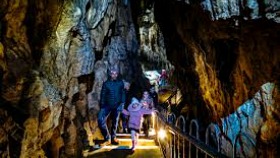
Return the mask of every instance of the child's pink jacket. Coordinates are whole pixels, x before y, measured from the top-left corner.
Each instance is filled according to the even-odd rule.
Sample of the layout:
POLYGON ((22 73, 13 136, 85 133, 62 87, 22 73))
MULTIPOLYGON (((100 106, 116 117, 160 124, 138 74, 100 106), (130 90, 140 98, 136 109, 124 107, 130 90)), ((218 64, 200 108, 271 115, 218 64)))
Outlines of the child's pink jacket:
POLYGON ((128 123, 128 127, 131 128, 137 129, 140 130, 141 126, 141 122, 143 121, 141 121, 144 114, 150 114, 154 111, 150 109, 146 109, 142 108, 140 110, 136 111, 128 111, 124 109, 122 112, 123 113, 126 115, 130 115, 128 123))

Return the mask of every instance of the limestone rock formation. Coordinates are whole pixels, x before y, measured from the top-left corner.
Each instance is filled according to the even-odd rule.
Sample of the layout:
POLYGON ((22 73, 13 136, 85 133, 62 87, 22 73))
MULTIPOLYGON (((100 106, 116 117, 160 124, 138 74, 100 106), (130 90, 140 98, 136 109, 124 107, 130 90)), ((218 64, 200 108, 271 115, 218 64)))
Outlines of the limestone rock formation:
POLYGON ((172 69, 172 65, 170 63, 167 59, 165 46, 164 41, 164 39, 161 31, 160 28, 155 20, 154 11, 154 3, 152 2, 148 3, 148 2, 143 6, 142 11, 137 20, 139 28, 139 32, 140 36, 139 38, 140 46, 139 52, 141 57, 142 57, 145 64, 143 64, 144 69, 148 71, 149 70, 156 70, 165 69, 169 70, 172 69), (150 66, 149 63, 153 63, 150 66))
MULTIPOLYGON (((256 120, 262 119, 269 117, 267 113, 251 112, 259 116, 252 116, 243 112, 238 117, 243 130, 234 130, 238 125, 234 123, 237 118, 231 118, 241 111, 237 108, 243 104, 247 105, 247 100, 251 100, 259 90, 262 91, 261 86, 267 83, 275 84, 275 88, 272 88, 276 95, 279 91, 279 69, 280 57, 278 52, 280 38, 279 34, 280 26, 277 20, 279 8, 276 1, 233 1, 188 1, 190 2, 165 0, 164 2, 155 3, 155 18, 163 32, 166 48, 168 58, 175 67, 175 75, 178 80, 177 84, 185 97, 185 104, 181 106, 188 106, 190 118, 198 118, 202 126, 209 123, 210 121, 215 122, 220 126, 222 133, 227 138, 235 139, 238 132, 249 134, 251 136, 242 136, 238 138, 237 147, 247 154, 239 153, 238 154, 245 157, 253 157, 257 155, 253 150, 256 146, 260 149, 259 144, 267 144, 267 140, 272 138, 279 141, 279 131, 277 133, 279 121, 279 108, 278 103, 273 104, 274 113, 272 121, 257 121, 254 127, 242 122, 250 122, 251 119, 256 120), (199 111, 205 111, 207 109, 207 116, 199 114, 199 111), (272 18, 267 18, 265 15, 271 14, 276 15, 272 18), (275 129, 268 133, 262 131, 269 129, 275 129), (250 130, 255 130, 253 135, 250 134, 250 130), (171 34, 170 30, 175 30, 171 34), (257 136, 261 133, 262 137, 257 136)), ((269 153, 267 149, 257 150, 264 155, 274 156, 279 155, 277 144, 273 140, 269 146, 273 147, 269 153)), ((261 107, 267 109, 264 105, 273 102, 273 97, 267 101, 263 101, 261 107)), ((260 103, 254 103, 249 106, 258 106, 260 103)))
MULTIPOLYGON (((102 71, 106 74, 110 66, 122 65, 118 60, 124 64, 122 72, 130 72, 130 67, 127 61, 127 51, 132 53, 137 50, 136 37, 133 24, 124 20, 126 30, 121 32, 124 36, 117 35, 114 31, 120 26, 116 24, 117 18, 130 19, 118 15, 119 9, 126 13, 131 14, 124 6, 123 1, 113 0, 102 1, 96 0, 54 1, 17 1, 2 1, 0 7, 1 24, 0 28, 1 36, 0 41, 1 73, 1 118, 3 118, 3 124, 1 123, 1 156, 14 155, 14 157, 58 157, 62 155, 75 157, 81 155, 81 148, 85 143, 80 141, 88 141, 86 137, 94 132, 88 123, 88 107, 95 106, 95 115, 98 111, 98 104, 94 105, 86 103, 91 98, 86 94, 99 93, 99 88, 91 90, 92 84, 99 85, 108 77, 103 75, 101 79, 93 81, 92 74, 100 74, 97 68, 98 63, 105 63, 102 71), (107 57, 108 53, 117 55, 110 58, 116 63, 110 63, 107 57), (123 47, 119 53, 114 51, 116 45, 123 47), (79 133, 86 131, 85 138, 79 139, 79 133), (115 43, 114 39, 122 38, 121 43, 115 43), (11 151, 11 144, 15 150, 11 151), (63 145, 65 150, 62 150, 63 145)), ((98 97, 93 100, 98 103, 98 97)), ((129 73, 124 75, 129 77, 129 73)))
MULTIPOLYGON (((216 134, 220 132, 232 140, 236 140, 237 154, 241 156, 254 157, 257 153, 250 149, 260 147, 263 156, 269 155, 276 156, 278 147, 275 141, 279 141, 279 103, 280 58, 278 51, 280 47, 279 2, 275 0, 249 0, 245 1, 205 0, 200 1, 190 0, 142 0, 138 1, 126 0, 56 0, 34 1, 12 0, 2 0, 0 5, 0 153, 1 157, 81 157, 83 147, 92 144, 92 139, 99 138, 96 119, 99 108, 99 97, 102 84, 107 78, 107 71, 112 67, 118 68, 123 79, 131 83, 132 96, 138 96, 142 90, 148 87, 148 82, 144 75, 143 71, 157 70, 164 68, 175 70, 171 81, 177 85, 184 97, 183 106, 188 106, 190 118, 197 117, 203 125, 212 122, 216 123, 217 127, 227 129, 228 132, 216 130, 216 134), (207 116, 200 115, 199 111, 206 111, 207 116), (232 131, 237 125, 239 130, 232 131), (237 124, 231 123, 233 119, 237 124), (244 137, 243 132, 248 132, 244 137)), ((227 154, 227 148, 221 149, 227 154)), ((227 139, 222 142, 227 145, 227 139)))
POLYGON ((279 141, 279 135, 280 127, 278 119, 279 115, 279 106, 278 102, 279 98, 278 90, 274 83, 265 83, 261 88, 255 95, 251 100, 249 100, 239 107, 235 112, 231 114, 227 117, 221 119, 221 124, 216 124, 216 128, 214 129, 216 142, 220 136, 219 143, 220 148, 227 156, 232 157, 232 152, 235 147, 235 156, 240 157, 254 157, 266 155, 269 155, 273 157, 277 155, 277 141, 279 141))

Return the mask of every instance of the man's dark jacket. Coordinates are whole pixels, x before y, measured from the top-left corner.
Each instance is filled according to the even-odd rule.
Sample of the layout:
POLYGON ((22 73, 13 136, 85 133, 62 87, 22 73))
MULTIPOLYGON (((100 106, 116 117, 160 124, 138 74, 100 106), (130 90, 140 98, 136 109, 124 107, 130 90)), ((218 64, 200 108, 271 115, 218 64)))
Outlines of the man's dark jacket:
POLYGON ((125 103, 125 93, 124 84, 122 80, 108 80, 104 82, 102 86, 100 102, 102 108, 116 108, 121 104, 125 103))

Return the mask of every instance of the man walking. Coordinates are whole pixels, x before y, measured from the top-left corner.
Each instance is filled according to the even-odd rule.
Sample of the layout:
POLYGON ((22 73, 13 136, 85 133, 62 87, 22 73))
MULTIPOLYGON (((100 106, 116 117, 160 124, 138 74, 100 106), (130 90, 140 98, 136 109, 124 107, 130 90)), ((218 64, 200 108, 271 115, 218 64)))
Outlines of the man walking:
POLYGON ((158 105, 158 95, 155 89, 155 85, 151 85, 153 86, 150 88, 150 90, 149 94, 151 98, 152 98, 154 103, 154 107, 157 107, 158 105))
POLYGON ((101 92, 100 105, 101 108, 98 115, 98 125, 104 138, 105 142, 101 144, 101 146, 105 146, 111 144, 116 145, 120 144, 116 138, 116 131, 117 129, 120 112, 123 110, 125 101, 125 94, 124 85, 123 81, 118 79, 118 71, 115 69, 111 69, 110 72, 110 76, 108 80, 103 83, 101 92), (110 114, 112 119, 111 134, 109 133, 107 125, 107 119, 110 114))

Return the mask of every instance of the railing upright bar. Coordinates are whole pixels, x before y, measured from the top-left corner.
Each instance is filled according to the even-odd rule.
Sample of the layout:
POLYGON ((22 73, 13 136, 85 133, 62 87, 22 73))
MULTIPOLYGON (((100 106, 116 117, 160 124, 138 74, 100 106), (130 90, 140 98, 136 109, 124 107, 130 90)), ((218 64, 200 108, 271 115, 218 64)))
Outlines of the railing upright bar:
POLYGON ((176 158, 176 134, 174 134, 173 137, 173 141, 174 145, 173 146, 173 150, 174 156, 172 157, 176 158))
MULTIPOLYGON (((214 124, 210 124, 206 129, 205 138, 205 142, 200 141, 199 130, 199 124, 197 120, 193 119, 187 124, 186 119, 188 120, 188 116, 185 118, 181 115, 177 118, 175 114, 171 112, 164 109, 159 108, 160 112, 158 110, 155 116, 156 118, 153 124, 153 126, 157 128, 158 131, 163 125, 167 132, 166 132, 168 136, 165 142, 161 139, 156 139, 160 142, 165 158, 184 158, 188 156, 190 158, 194 155, 194 149, 195 151, 195 156, 197 158, 203 154, 205 158, 212 157, 223 157, 224 155, 220 153, 220 144, 222 140, 221 135, 215 137, 218 143, 218 151, 210 146, 209 145, 209 136, 211 128, 212 127, 216 128, 214 124), (189 130, 187 133, 186 134, 186 130, 189 130), (187 129, 187 125, 189 128, 187 129)), ((234 150, 232 154, 235 156, 236 146, 236 142, 234 142, 233 148, 234 150)))
MULTIPOLYGON (((219 153, 214 149, 213 149, 205 144, 205 142, 200 141, 199 134, 199 130, 198 122, 195 120, 189 121, 191 122, 190 131, 187 133, 183 132, 185 127, 179 124, 183 123, 185 119, 183 119, 180 115, 176 121, 176 123, 172 123, 172 121, 165 118, 163 114, 161 113, 157 113, 157 122, 161 122, 157 124, 157 128, 161 128, 161 126, 165 126, 167 130, 168 135, 169 135, 168 139, 168 143, 167 143, 165 148, 162 150, 165 154, 165 158, 173 158, 180 157, 184 158, 187 157, 187 150, 189 150, 189 157, 193 156, 192 155, 191 151, 194 146, 196 150, 196 157, 198 157, 199 152, 207 153, 209 157, 219 157, 223 156, 223 155, 219 153), (180 152, 180 146, 183 146, 183 156, 180 152), (193 136, 193 128, 196 128, 196 131, 193 136), (187 148, 186 143, 189 143, 189 148, 187 148), (183 144, 179 142, 183 140, 183 144), (193 124, 195 124, 195 127, 193 127, 193 124), (176 147, 178 147, 178 150, 176 150, 176 147), (176 140, 178 137, 178 141, 176 140)), ((173 114, 169 114, 169 118, 174 118, 173 114)))
POLYGON ((175 133, 173 131, 169 130, 170 135, 171 133, 170 145, 171 145, 170 149, 170 153, 171 157, 169 158, 175 158, 175 154, 174 149, 175 151, 175 133))
POLYGON ((178 155, 177 153, 178 156, 176 157, 180 158, 180 137, 178 133, 178 139, 177 143, 178 141, 177 145, 178 155))
MULTIPOLYGON (((205 144, 208 145, 209 145, 209 133, 211 126, 214 130, 215 127, 213 123, 211 123, 211 125, 210 123, 206 129, 205 136, 205 144)), ((205 158, 209 157, 207 155, 209 154, 205 153, 205 158)), ((216 142, 217 142, 219 142, 219 141, 217 137, 214 138, 216 138, 216 142)), ((219 145, 219 143, 218 143, 218 147, 219 145)))
MULTIPOLYGON (((181 115, 177 118, 175 126, 182 130, 183 132, 184 134, 186 130, 186 123, 185 118, 181 115), (179 125, 183 124, 183 129, 181 129, 181 126, 179 125)), ((180 158, 180 144, 179 140, 180 142, 180 137, 178 133, 178 148, 177 146, 178 150, 178 158, 180 158)))
POLYGON ((180 128, 182 131, 183 132, 187 131, 186 130, 186 120, 185 119, 181 114, 176 121, 176 127, 180 128), (178 124, 181 122, 181 120, 183 124, 183 128, 182 130, 180 125, 179 127, 177 126, 181 124, 178 124))
MULTIPOLYGON (((196 134, 195 138, 199 140, 200 140, 199 135, 199 125, 197 120, 193 119, 192 121, 191 119, 189 130, 190 128, 189 135, 192 136, 192 125, 195 124, 196 130, 196 134)), ((198 148, 196 148, 196 157, 198 158, 198 148)), ((191 146, 189 150, 190 152, 191 150, 191 146)))
POLYGON ((174 124, 175 122, 173 121, 176 121, 176 115, 175 114, 171 112, 171 113, 168 114, 167 118, 167 122, 170 123, 174 124), (173 119, 171 120, 172 122, 169 121, 169 119, 173 119))

